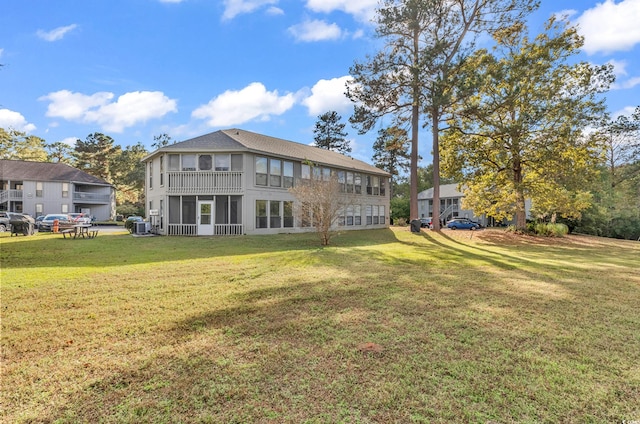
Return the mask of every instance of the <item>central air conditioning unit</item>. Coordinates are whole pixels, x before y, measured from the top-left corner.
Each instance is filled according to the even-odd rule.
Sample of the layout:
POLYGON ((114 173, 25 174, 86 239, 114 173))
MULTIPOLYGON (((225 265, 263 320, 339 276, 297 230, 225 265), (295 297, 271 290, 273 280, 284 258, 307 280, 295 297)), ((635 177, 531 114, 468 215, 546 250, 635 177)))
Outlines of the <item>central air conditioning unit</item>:
POLYGON ((145 222, 136 222, 135 225, 135 234, 146 234, 147 232, 147 223, 145 222))

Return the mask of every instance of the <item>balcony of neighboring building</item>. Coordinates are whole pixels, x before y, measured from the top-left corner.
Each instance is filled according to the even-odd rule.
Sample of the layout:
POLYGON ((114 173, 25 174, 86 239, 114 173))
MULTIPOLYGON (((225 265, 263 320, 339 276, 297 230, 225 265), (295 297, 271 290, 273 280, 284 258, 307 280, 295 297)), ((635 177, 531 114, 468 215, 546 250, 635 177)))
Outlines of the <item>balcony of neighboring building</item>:
POLYGON ((12 201, 22 201, 23 199, 23 190, 12 189, 10 190, 0 190, 0 203, 4 203, 12 201))
POLYGON ((73 191, 73 203, 96 204, 109 204, 111 201, 111 194, 102 192, 82 191, 73 191))

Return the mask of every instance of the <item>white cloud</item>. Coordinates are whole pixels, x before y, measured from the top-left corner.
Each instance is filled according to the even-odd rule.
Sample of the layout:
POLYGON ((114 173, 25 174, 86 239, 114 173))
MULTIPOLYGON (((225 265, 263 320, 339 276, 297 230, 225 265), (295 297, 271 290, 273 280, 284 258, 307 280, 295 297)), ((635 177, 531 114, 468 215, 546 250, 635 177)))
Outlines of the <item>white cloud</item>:
POLYGON ((224 0, 225 9, 222 17, 224 21, 232 19, 238 15, 245 13, 250 13, 264 6, 276 4, 278 3, 278 0, 224 0))
POLYGON ((276 16, 285 14, 284 10, 283 10, 280 8, 273 6, 274 7, 269 7, 266 12, 269 15, 276 16))
POLYGON ((612 89, 630 89, 640 85, 640 77, 634 77, 627 80, 619 82, 614 83, 612 87, 612 89))
POLYGON ((292 107, 295 102, 295 95, 291 93, 281 96, 275 91, 268 92, 263 84, 255 82, 239 91, 233 91, 229 90, 212 99, 208 104, 200 106, 191 113, 194 118, 207 120, 207 124, 212 127, 218 127, 238 125, 256 119, 266 121, 273 115, 281 115, 292 107))
POLYGON ((554 14, 558 20, 567 20, 578 13, 576 10, 572 9, 565 9, 554 14))
POLYGON ((4 49, 2 48, 0 48, 0 56, 1 58, 4 51, 4 49))
POLYGON ((349 75, 329 80, 320 79, 311 89, 311 95, 301 102, 308 107, 309 115, 316 116, 325 112, 332 110, 339 112, 347 112, 352 105, 352 103, 345 95, 346 88, 345 83, 353 78, 349 75))
POLYGON ((306 7, 314 12, 329 13, 336 11, 341 11, 353 15, 355 18, 365 22, 371 21, 375 14, 375 10, 378 5, 378 0, 307 0, 306 7))
POLYGON ((627 75, 626 66, 627 66, 627 62, 623 60, 622 61, 618 61, 618 60, 613 59, 607 62, 607 63, 613 66, 613 71, 616 77, 623 76, 627 75))
POLYGON ((50 42, 57 41, 61 39, 69 32, 77 28, 77 24, 72 24, 70 25, 56 28, 50 31, 38 30, 37 32, 37 36, 42 39, 50 42))
POLYGON ((0 109, 0 128, 10 129, 9 128, 22 132, 29 133, 35 130, 36 126, 34 124, 28 123, 24 116, 18 112, 12 111, 8 109, 0 109))
POLYGON ((288 31, 295 37, 297 41, 310 42, 328 40, 335 40, 342 37, 343 33, 337 24, 334 23, 330 24, 321 20, 307 20, 299 24, 289 27, 288 31))
POLYGON ((626 107, 613 113, 612 116, 613 119, 617 119, 619 116, 623 116, 623 115, 627 116, 631 116, 634 112, 636 108, 636 106, 626 106, 626 107))
POLYGON ((590 55, 598 52, 607 53, 631 50, 640 40, 640 0, 623 0, 616 4, 614 0, 606 0, 602 3, 598 3, 594 8, 586 10, 576 21, 580 27, 579 31, 585 38, 584 50, 590 55))
POLYGON ((78 137, 68 137, 61 140, 59 141, 62 143, 68 145, 72 147, 75 147, 76 142, 78 139, 78 137))
POLYGON ((145 122, 150 119, 159 118, 170 112, 177 112, 176 100, 170 99, 161 92, 137 91, 123 94, 114 102, 110 102, 114 97, 114 93, 104 92, 99 92, 92 95, 87 95, 80 93, 74 93, 67 90, 63 90, 45 95, 38 100, 50 101, 46 114, 49 117, 58 117, 68 120, 99 124, 105 131, 121 132, 126 128, 145 122))

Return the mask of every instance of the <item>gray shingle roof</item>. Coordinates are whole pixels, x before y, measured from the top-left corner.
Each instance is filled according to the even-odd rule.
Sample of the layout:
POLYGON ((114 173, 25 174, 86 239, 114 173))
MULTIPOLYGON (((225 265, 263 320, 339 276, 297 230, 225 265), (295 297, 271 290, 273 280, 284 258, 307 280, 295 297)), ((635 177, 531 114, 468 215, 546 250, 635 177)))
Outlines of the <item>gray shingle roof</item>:
POLYGON ((75 182, 104 185, 111 185, 105 181, 63 163, 52 163, 16 160, 10 160, 0 159, 0 177, 4 180, 49 181, 75 182))
POLYGON ((245 151, 270 155, 276 155, 282 157, 299 160, 307 160, 320 165, 324 165, 389 176, 386 172, 365 162, 328 150, 295 142, 259 134, 239 129, 227 129, 218 131, 164 147, 151 154, 147 158, 154 156, 160 152, 173 152, 196 151, 201 152, 214 151, 245 151))

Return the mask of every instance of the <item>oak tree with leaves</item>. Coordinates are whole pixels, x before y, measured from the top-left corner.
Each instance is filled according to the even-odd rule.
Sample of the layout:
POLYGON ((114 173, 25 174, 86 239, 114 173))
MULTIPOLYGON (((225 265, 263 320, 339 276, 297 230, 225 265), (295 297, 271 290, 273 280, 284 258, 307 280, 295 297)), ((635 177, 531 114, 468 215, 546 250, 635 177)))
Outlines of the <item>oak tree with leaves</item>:
POLYGON ((598 94, 607 90, 613 79, 610 65, 594 66, 587 63, 574 63, 573 58, 584 43, 574 27, 553 18, 547 22, 544 31, 533 39, 528 38, 526 25, 518 25, 494 34, 496 45, 492 51, 478 51, 463 70, 468 90, 473 93, 459 107, 442 142, 443 164, 446 172, 466 185, 464 204, 477 215, 485 214, 499 219, 515 217, 516 228, 522 229, 526 226, 525 199, 531 199, 534 211, 540 215, 553 216, 557 214, 576 217, 590 204, 591 196, 587 182, 594 177, 600 159, 597 143, 583 134, 585 128, 596 123, 604 115, 604 105, 598 94))

